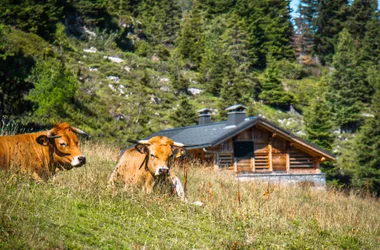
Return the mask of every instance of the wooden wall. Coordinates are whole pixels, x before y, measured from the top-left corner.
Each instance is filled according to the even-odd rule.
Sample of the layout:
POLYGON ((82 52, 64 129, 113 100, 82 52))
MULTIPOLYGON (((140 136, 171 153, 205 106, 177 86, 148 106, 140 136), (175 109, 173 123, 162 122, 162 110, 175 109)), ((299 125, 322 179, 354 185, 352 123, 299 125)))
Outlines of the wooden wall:
POLYGON ((205 153, 202 149, 191 150, 189 151, 195 159, 200 159, 201 162, 213 162, 220 167, 218 168, 233 170, 237 172, 273 172, 296 173, 315 173, 319 171, 319 167, 320 157, 314 157, 308 153, 302 150, 283 138, 264 129, 259 127, 253 127, 244 131, 233 138, 222 143, 216 147, 212 148, 207 148, 205 153), (253 158, 249 159, 236 159, 234 156, 234 141, 253 141, 254 147, 253 158))

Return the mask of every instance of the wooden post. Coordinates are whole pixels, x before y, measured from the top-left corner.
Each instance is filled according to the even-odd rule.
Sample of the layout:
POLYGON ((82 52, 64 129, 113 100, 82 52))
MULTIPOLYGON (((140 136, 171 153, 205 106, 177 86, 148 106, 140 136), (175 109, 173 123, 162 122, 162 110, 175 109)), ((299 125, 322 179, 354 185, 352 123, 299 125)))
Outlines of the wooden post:
POLYGON ((290 171, 290 145, 291 144, 287 143, 286 154, 286 172, 289 173, 290 171))
POLYGON ((253 157, 252 156, 251 161, 252 172, 255 172, 255 158, 253 157))
POLYGON ((321 173, 320 168, 321 157, 316 157, 314 158, 315 166, 315 172, 317 173, 321 173))
POLYGON ((273 171, 272 156, 272 140, 270 137, 268 141, 269 153, 268 157, 269 165, 269 171, 271 172, 273 171))

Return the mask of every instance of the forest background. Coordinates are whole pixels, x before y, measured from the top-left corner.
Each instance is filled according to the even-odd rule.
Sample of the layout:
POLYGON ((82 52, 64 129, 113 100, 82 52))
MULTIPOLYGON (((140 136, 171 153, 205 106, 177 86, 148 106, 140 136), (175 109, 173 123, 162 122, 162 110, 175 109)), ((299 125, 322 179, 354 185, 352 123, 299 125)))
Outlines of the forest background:
POLYGON ((12 126, 16 132, 27 132, 50 127, 56 122, 66 121, 90 133, 93 139, 124 147, 128 139, 140 139, 162 129, 197 124, 197 110, 205 107, 214 109, 213 121, 226 120, 226 107, 239 103, 245 105, 249 116, 262 115, 279 126, 336 154, 338 161, 322 165, 329 183, 338 187, 366 189, 375 194, 380 194, 380 25, 377 0, 326 0, 300 0, 297 5, 297 12, 293 13, 288 0, 161 0, 55 0, 43 1, 33 0, 19 1, 1 0, 0 11, 0 107, 1 131, 12 126))

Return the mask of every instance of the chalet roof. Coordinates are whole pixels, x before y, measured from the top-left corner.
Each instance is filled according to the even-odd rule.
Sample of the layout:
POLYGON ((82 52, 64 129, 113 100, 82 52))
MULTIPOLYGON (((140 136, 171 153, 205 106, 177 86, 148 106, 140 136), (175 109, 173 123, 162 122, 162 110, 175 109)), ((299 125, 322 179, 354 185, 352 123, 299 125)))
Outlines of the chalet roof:
POLYGON ((200 125, 191 126, 162 130, 149 136, 145 139, 149 139, 155 136, 166 136, 177 142, 183 143, 187 149, 193 149, 211 147, 218 145, 223 142, 256 125, 276 134, 286 140, 292 142, 298 146, 330 160, 335 160, 335 156, 329 152, 283 129, 261 117, 256 116, 254 117, 248 117, 243 121, 235 126, 226 126, 226 121, 211 123, 200 125))

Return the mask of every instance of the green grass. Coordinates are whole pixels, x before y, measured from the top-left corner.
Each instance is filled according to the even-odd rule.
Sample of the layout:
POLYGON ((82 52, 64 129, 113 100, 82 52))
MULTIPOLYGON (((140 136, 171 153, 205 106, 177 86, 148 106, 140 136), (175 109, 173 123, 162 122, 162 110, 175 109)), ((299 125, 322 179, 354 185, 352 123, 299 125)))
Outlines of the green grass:
MULTIPOLYGON (((268 187, 266 183, 237 182, 230 173, 213 171, 211 168, 191 162, 188 183, 188 198, 190 202, 200 200, 206 204, 202 207, 184 203, 164 192, 147 195, 138 190, 106 189, 106 182, 115 164, 114 160, 118 152, 117 147, 87 142, 81 145, 88 159, 88 164, 84 167, 61 173, 47 183, 37 183, 22 176, 12 177, 11 172, 0 172, 0 249, 379 249, 380 239, 380 219, 378 215, 380 201, 371 197, 362 198, 354 194, 344 194, 334 190, 321 191, 306 187, 285 187, 274 185, 269 187, 270 195, 267 203, 264 194, 268 187)), ((176 171, 182 180, 182 171, 176 166, 176 171)))

